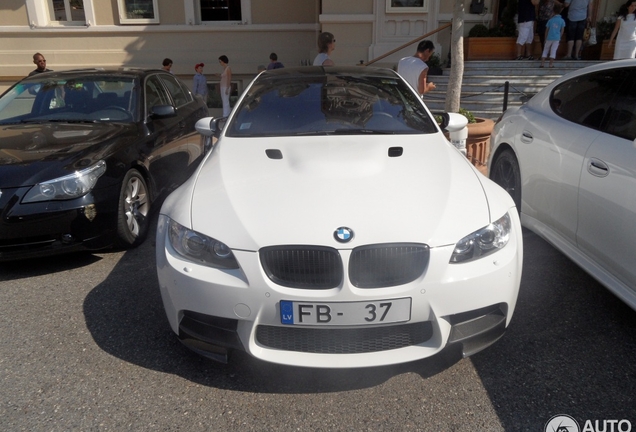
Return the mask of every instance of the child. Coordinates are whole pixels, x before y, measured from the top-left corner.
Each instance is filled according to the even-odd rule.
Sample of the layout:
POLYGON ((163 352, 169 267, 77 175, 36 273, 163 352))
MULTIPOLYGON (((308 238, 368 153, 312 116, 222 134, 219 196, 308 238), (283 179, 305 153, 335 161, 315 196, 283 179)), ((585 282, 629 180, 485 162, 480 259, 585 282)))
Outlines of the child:
POLYGON ((563 8, 562 4, 556 2, 553 9, 553 14, 546 24, 545 37, 546 42, 543 50, 540 67, 544 67, 545 60, 549 52, 549 67, 553 69, 553 62, 556 57, 556 53, 558 48, 559 42, 564 32, 565 22, 560 14, 563 8))

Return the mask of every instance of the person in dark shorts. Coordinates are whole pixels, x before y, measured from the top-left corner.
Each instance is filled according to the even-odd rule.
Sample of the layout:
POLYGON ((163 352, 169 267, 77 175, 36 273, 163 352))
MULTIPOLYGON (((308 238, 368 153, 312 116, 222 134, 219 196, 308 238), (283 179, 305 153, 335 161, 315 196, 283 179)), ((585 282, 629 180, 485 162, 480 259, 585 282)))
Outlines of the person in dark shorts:
POLYGON ((565 59, 576 59, 580 60, 581 50, 585 29, 591 22, 593 4, 592 0, 566 0, 565 5, 568 9, 568 19, 566 32, 567 38, 567 50, 565 59))

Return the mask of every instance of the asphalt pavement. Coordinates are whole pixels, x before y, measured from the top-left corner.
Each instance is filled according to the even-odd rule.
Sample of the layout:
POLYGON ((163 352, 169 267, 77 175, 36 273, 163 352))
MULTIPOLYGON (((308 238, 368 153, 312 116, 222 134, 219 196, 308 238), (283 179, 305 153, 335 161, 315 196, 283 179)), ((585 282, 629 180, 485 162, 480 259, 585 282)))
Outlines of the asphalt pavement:
POLYGON ((547 421, 556 414, 569 414, 583 426, 587 420, 627 419, 636 431, 636 313, 532 232, 526 232, 522 287, 513 320, 505 336, 493 346, 465 360, 450 352, 433 358, 394 367, 345 370, 321 370, 285 367, 258 361, 238 352, 227 365, 215 363, 184 349, 170 329, 163 310, 155 270, 153 233, 139 249, 91 254, 79 254, 0 264, 0 321, 3 334, 0 343, 0 430, 8 431, 402 431, 543 431, 547 421))

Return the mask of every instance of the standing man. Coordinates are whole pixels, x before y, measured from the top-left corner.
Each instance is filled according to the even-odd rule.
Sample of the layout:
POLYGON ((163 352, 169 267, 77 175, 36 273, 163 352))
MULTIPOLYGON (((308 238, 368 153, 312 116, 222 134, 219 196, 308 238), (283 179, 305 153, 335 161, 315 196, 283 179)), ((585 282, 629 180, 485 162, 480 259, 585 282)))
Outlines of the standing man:
POLYGON ((36 66, 36 69, 29 73, 29 77, 30 76, 41 73, 47 72, 51 72, 53 70, 48 69, 46 66, 46 61, 44 57, 41 53, 35 53, 33 56, 33 62, 36 66))
POLYGON ((516 60, 521 60, 525 59, 530 60, 534 60, 532 53, 532 44, 534 40, 534 36, 535 30, 534 26, 536 18, 536 9, 540 0, 519 0, 518 5, 518 27, 517 50, 517 55, 516 60), (525 49, 525 56, 524 53, 524 47, 525 49))
POLYGON ((162 63, 162 69, 170 73, 174 73, 171 70, 173 63, 173 61, 169 58, 165 58, 162 63))
POLYGON ((280 62, 278 60, 277 54, 272 52, 269 57, 270 61, 270 62, 267 66, 267 70, 271 70, 280 68, 284 68, 284 65, 280 62))
POLYGON ((435 84, 431 82, 427 82, 428 67, 426 63, 433 54, 435 47, 433 43, 429 40, 423 40, 418 45, 417 50, 414 56, 405 57, 400 60, 398 64, 397 72, 421 95, 436 88, 435 84))
POLYGON ((593 2, 590 0, 565 0, 565 7, 569 6, 567 18, 568 18, 567 29, 567 50, 565 59, 575 59, 580 60, 583 35, 586 27, 591 24, 591 19, 593 8, 593 2))

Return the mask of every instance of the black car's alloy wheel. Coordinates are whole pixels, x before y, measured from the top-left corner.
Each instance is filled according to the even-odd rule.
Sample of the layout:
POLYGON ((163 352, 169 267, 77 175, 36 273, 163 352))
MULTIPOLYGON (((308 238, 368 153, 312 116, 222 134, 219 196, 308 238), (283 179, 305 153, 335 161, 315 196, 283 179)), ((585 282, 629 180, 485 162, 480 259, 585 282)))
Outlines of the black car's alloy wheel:
POLYGON ((123 179, 119 202, 117 231, 119 245, 125 247, 136 246, 145 240, 148 228, 148 216, 150 209, 150 198, 146 182, 142 175, 134 169, 129 171, 123 179))
POLYGON ((490 177, 510 194, 514 201, 518 211, 521 211, 521 184, 520 171, 518 161, 513 151, 509 149, 507 149, 497 156, 492 168, 490 177))

